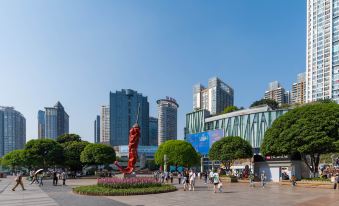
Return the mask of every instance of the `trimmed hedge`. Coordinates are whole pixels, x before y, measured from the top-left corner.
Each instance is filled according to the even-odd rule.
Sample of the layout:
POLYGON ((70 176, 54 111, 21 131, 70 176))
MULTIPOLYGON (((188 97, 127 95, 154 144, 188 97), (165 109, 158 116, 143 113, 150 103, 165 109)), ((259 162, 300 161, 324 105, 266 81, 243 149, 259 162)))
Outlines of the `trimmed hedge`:
POLYGON ((100 186, 113 189, 120 189, 139 188, 159 187, 162 185, 162 184, 158 182, 153 178, 141 177, 137 177, 133 178, 102 178, 98 179, 98 181, 97 185, 100 186))
POLYGON ((155 187, 139 188, 119 189, 114 189, 97 185, 90 185, 88 186, 81 186, 74 188, 73 187, 73 192, 81 195, 102 196, 122 196, 137 195, 152 194, 163 193, 167 192, 176 191, 176 187, 172 185, 163 185, 155 187))

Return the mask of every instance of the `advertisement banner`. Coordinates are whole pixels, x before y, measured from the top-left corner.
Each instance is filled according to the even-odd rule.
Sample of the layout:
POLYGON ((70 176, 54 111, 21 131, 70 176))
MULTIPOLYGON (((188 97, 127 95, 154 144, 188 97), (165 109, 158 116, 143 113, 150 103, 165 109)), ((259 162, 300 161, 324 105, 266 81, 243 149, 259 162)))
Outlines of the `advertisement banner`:
POLYGON ((212 130, 214 131, 201 132, 203 133, 190 134, 186 136, 186 141, 192 144, 192 145, 197 152, 203 155, 207 155, 210 148, 214 142, 220 140, 223 136, 223 130, 212 130))

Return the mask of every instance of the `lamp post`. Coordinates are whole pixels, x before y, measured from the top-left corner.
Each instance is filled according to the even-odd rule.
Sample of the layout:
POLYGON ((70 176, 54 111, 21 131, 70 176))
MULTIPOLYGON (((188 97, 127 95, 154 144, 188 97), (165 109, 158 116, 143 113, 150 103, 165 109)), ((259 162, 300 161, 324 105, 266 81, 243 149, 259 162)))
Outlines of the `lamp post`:
POLYGON ((168 159, 166 153, 164 156, 164 172, 167 172, 167 163, 168 159))

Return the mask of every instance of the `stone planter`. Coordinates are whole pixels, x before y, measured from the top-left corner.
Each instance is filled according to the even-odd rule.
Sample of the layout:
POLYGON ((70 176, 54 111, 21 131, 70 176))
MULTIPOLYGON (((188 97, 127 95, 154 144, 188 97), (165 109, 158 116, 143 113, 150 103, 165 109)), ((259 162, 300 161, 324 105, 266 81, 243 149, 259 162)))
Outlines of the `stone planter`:
POLYGON ((234 183, 238 182, 238 181, 237 177, 220 177, 220 180, 224 183, 234 183))

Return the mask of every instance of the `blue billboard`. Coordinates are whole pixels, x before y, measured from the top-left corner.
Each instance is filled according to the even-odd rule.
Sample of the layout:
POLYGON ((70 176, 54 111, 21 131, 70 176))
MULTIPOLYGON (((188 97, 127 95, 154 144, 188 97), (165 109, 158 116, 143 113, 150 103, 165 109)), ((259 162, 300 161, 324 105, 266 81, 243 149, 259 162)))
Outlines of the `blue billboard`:
POLYGON ((217 130, 216 130, 198 133, 194 134, 190 134, 186 135, 186 141, 192 144, 192 145, 198 153, 202 154, 203 155, 207 155, 209 150, 213 143, 219 140, 223 137, 223 130, 221 129, 217 130))

